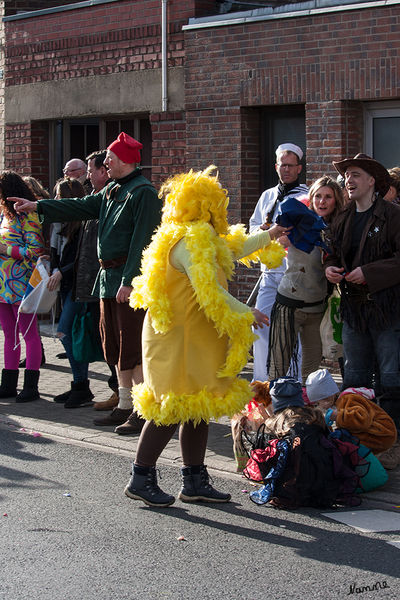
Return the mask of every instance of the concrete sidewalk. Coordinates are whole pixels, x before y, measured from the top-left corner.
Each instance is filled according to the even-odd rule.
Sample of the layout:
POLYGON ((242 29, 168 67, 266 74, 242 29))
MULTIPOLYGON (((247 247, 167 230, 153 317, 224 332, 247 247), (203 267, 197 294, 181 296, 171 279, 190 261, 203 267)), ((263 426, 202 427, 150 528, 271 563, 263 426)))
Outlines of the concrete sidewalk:
MULTIPOLYGON (((41 329, 46 358, 46 364, 41 368, 40 386, 41 400, 32 403, 18 404, 11 400, 0 399, 0 425, 12 427, 17 427, 70 441, 98 446, 102 449, 120 453, 133 458, 136 449, 138 436, 119 436, 113 432, 113 427, 102 427, 93 425, 93 417, 109 413, 96 411, 91 407, 84 407, 77 409, 67 409, 53 402, 54 396, 69 389, 71 380, 69 364, 66 359, 59 359, 55 356, 64 350, 59 340, 50 337, 51 327, 42 324, 41 329)), ((207 467, 237 478, 239 484, 241 475, 236 473, 236 466, 233 454, 229 419, 224 418, 217 422, 211 422, 206 459, 207 467)), ((389 482, 377 491, 362 496, 371 504, 393 510, 400 504, 400 468, 389 472, 389 482)), ((97 401, 103 401, 109 398, 112 393, 107 383, 110 373, 106 363, 97 362, 90 365, 89 376, 91 389, 97 401)), ((180 450, 176 434, 163 452, 161 461, 180 466, 180 450)), ((3 335, 0 329, 0 360, 3 365, 3 335)), ((252 366, 248 365, 243 374, 250 378, 252 366)), ((22 370, 19 383, 22 384, 22 370)))

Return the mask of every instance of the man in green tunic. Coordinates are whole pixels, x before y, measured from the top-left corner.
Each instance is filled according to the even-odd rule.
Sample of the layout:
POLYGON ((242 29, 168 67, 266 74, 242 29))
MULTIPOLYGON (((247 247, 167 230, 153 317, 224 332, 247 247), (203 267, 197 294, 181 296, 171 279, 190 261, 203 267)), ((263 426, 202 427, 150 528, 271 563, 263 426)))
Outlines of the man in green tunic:
POLYGON ((140 432, 143 422, 132 410, 131 385, 142 382, 141 351, 141 333, 144 311, 129 308, 132 278, 140 274, 141 257, 143 250, 150 242, 152 234, 160 222, 162 204, 152 184, 142 175, 139 167, 142 144, 123 132, 108 147, 104 164, 112 181, 99 192, 85 197, 59 200, 43 200, 33 202, 20 198, 9 198, 14 201, 17 212, 31 212, 36 210, 44 222, 60 222, 99 219, 98 238, 98 255, 100 266, 93 293, 100 297, 100 328, 105 358, 109 364, 116 365, 119 385, 119 404, 107 417, 93 420, 98 425, 117 425, 117 434, 140 432))

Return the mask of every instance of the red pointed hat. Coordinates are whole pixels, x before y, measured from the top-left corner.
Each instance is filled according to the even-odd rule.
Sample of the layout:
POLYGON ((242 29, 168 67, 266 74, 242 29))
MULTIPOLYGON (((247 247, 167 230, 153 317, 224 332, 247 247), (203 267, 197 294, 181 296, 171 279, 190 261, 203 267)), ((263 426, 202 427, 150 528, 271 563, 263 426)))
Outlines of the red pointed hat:
POLYGON ((115 140, 109 145, 107 149, 115 153, 118 158, 125 163, 131 164, 134 163, 140 163, 141 161, 140 149, 144 146, 139 142, 127 134, 123 132, 121 132, 116 140, 115 140))

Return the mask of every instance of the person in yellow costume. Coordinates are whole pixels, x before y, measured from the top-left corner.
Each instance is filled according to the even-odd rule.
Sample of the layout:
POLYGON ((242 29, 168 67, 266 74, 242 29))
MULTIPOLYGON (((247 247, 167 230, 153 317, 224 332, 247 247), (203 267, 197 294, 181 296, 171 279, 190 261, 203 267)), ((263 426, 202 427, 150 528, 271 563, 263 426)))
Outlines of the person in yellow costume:
POLYGON ((231 496, 211 487, 204 460, 208 436, 208 422, 224 415, 231 416, 241 410, 252 396, 248 381, 236 377, 248 360, 248 352, 254 339, 251 326, 260 327, 269 323, 267 317, 256 309, 251 309, 227 293, 227 281, 234 273, 234 260, 240 259, 246 264, 259 259, 271 268, 278 266, 284 257, 284 250, 278 242, 271 240, 288 232, 286 228, 275 225, 268 230, 247 237, 243 225, 227 226, 228 195, 219 182, 213 165, 203 171, 186 173, 174 176, 161 187, 160 196, 164 201, 162 221, 142 259, 141 275, 132 281, 131 307, 147 309, 142 335, 144 383, 134 386, 132 394, 134 408, 140 416, 146 419, 139 441, 131 478, 124 491, 127 496, 153 506, 170 506, 176 499, 159 488, 155 469, 156 461, 180 424, 179 436, 183 461, 182 482, 179 498, 185 502, 228 502, 231 496))

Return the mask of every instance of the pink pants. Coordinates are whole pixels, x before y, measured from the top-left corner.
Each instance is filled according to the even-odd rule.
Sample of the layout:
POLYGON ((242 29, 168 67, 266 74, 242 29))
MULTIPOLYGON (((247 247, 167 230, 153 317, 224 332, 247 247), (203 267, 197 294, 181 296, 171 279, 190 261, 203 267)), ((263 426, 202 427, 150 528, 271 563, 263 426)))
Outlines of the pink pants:
POLYGON ((37 317, 32 320, 33 314, 20 314, 18 324, 17 332, 15 333, 19 304, 8 304, 0 302, 0 321, 4 336, 4 368, 13 370, 18 369, 20 357, 20 344, 14 350, 15 341, 19 342, 20 334, 23 336, 26 347, 26 369, 33 370, 39 370, 42 356, 41 342, 38 328, 37 317))

